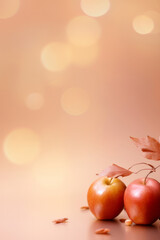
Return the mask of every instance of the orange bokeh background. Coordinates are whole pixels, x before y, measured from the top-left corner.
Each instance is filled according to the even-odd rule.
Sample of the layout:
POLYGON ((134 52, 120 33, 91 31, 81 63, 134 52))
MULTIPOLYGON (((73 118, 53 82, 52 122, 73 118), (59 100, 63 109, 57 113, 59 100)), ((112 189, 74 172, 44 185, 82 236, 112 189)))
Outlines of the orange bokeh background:
MULTIPOLYGON (((37 239, 41 239, 35 229, 42 226, 43 222, 37 223, 37 219, 40 215, 52 218, 55 212, 71 211, 74 204, 69 202, 74 198, 75 202, 86 203, 86 192, 91 182, 96 178, 95 174, 111 164, 115 163, 127 168, 134 163, 145 160, 128 137, 144 137, 148 135, 158 139, 160 130, 160 70, 159 66, 160 58, 160 2, 155 0, 149 1, 141 0, 115 1, 106 1, 106 9, 104 0, 100 6, 98 1, 94 0, 94 7, 91 11, 92 1, 69 0, 65 1, 9 0, 1 0, 0 5, 0 113, 0 195, 1 203, 0 207, 2 232, 3 239, 37 239), (22 223, 24 220, 29 230, 27 231, 22 223), (30 222, 31 215, 35 230, 30 222), (21 229, 18 236, 15 229, 21 229), (58 208, 52 202, 60 204, 58 208), (10 234, 6 231, 10 226, 10 234)), ((136 177, 144 176, 146 172, 142 172, 137 176, 131 176, 123 180, 127 184, 136 177)), ((158 171, 153 176, 160 181, 160 175, 158 171)), ((157 161, 151 161, 156 165, 157 161)))

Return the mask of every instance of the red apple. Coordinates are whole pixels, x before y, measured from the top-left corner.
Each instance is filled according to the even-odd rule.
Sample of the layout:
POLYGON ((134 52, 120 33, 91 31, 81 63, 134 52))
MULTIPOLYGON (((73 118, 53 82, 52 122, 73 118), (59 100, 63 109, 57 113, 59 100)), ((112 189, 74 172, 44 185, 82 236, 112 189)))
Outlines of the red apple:
POLYGON ((124 194, 126 187, 124 183, 120 180, 117 178, 110 178, 102 176, 95 181, 94 181, 89 188, 87 196, 89 208, 95 217, 100 220, 107 220, 115 218, 122 210, 124 206, 124 194))
POLYGON ((144 178, 140 178, 130 183, 126 189, 124 196, 124 205, 127 213, 129 217, 134 223, 146 225, 154 223, 159 217, 160 215, 160 183, 154 179, 150 178, 147 178, 146 183, 144 182, 144 178))

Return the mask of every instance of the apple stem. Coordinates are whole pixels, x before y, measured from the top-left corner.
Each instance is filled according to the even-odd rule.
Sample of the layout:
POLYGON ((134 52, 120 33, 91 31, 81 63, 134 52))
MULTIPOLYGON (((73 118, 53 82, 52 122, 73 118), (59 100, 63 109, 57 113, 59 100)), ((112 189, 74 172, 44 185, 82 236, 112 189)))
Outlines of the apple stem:
POLYGON ((111 178, 110 180, 110 184, 112 182, 113 178, 111 178))
POLYGON ((134 172, 136 174, 144 170, 150 170, 148 174, 147 175, 144 180, 144 184, 146 185, 146 182, 148 177, 151 173, 156 172, 156 170, 159 166, 160 168, 160 165, 159 165, 156 167, 153 166, 153 165, 143 162, 139 162, 141 163, 137 163, 128 168, 129 171, 132 167, 133 167, 137 165, 144 164, 151 167, 151 168, 142 169, 138 170, 140 171, 134 172))
POLYGON ((147 175, 144 180, 144 185, 146 185, 146 181, 149 175, 155 171, 153 170, 151 170, 147 175))

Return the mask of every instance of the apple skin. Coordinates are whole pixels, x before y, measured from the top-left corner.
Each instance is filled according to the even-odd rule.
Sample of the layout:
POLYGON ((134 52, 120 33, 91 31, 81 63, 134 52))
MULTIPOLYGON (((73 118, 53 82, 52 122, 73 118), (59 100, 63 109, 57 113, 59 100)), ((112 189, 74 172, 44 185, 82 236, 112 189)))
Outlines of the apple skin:
POLYGON ((144 178, 140 178, 140 179, 135 180, 131 183, 128 186, 125 191, 124 198, 124 203, 125 209, 129 217, 134 223, 144 225, 149 225, 153 223, 159 218, 160 214, 160 183, 154 179, 150 178, 147 178, 146 183, 145 185, 144 182, 144 178))
POLYGON ((112 178, 104 177, 104 176, 97 179, 97 180, 92 183, 88 190, 87 197, 88 203, 90 210, 97 219, 102 220, 109 220, 113 219, 123 210, 124 204, 124 194, 126 187, 126 186, 122 181, 117 178, 112 178))

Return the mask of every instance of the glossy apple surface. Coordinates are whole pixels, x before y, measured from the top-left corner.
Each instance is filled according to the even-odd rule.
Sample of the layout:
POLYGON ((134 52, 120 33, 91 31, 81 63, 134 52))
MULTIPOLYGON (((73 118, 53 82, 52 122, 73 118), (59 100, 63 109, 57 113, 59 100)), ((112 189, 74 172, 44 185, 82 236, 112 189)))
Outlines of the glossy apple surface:
POLYGON ((100 177, 97 180, 93 182, 89 188, 87 196, 88 203, 90 210, 97 219, 102 220, 107 220, 115 218, 122 210, 124 206, 124 192, 126 188, 125 184, 120 180, 117 178, 100 177))
POLYGON ((140 178, 130 183, 126 189, 124 196, 124 201, 125 209, 129 217, 133 222, 137 224, 148 225, 153 223, 159 218, 160 214, 160 183, 154 179, 150 178, 147 178, 146 183, 145 185, 144 182, 144 178, 140 178))

